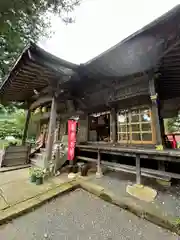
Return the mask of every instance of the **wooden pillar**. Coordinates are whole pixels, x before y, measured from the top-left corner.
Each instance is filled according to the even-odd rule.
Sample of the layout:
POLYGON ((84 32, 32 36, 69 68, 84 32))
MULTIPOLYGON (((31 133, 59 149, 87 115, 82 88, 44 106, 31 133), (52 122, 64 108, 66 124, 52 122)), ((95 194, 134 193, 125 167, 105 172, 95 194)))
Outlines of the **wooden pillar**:
POLYGON ((25 125, 22 139, 22 145, 25 145, 27 136, 28 128, 31 115, 31 111, 32 110, 28 109, 26 117, 25 125))
POLYGON ((97 163, 97 168, 96 177, 100 178, 101 176, 102 178, 103 173, 102 175, 101 162, 101 157, 100 152, 98 149, 97 163))
POLYGON ((161 116, 160 112, 159 110, 160 120, 160 127, 161 133, 162 145, 165 146, 166 146, 165 137, 165 130, 164 121, 162 117, 161 116))
POLYGON ((36 127, 36 140, 38 138, 41 132, 41 123, 42 122, 38 121, 36 127))
POLYGON ((141 184, 141 175, 140 160, 140 156, 138 155, 136 155, 136 184, 141 184))
POLYGON ((89 118, 89 113, 86 117, 86 142, 90 141, 89 140, 89 131, 90 127, 89 118))
POLYGON ((153 124, 155 125, 156 141, 156 145, 160 147, 161 148, 163 148, 162 142, 161 131, 160 120, 159 113, 159 109, 158 98, 155 87, 155 83, 153 78, 150 78, 149 82, 150 98, 151 96, 152 106, 152 110, 153 124))
POLYGON ((59 131, 60 125, 59 120, 57 123, 56 121, 56 126, 54 139, 54 143, 57 143, 55 142, 59 141, 59 131))
POLYGON ((88 116, 84 115, 81 115, 78 122, 79 124, 78 128, 77 141, 79 143, 86 143, 88 140, 89 127, 88 124, 88 116))
POLYGON ((46 156, 44 164, 46 169, 48 168, 48 162, 51 160, 53 147, 55 131, 56 129, 56 120, 57 112, 56 114, 57 106, 57 105, 55 97, 52 98, 51 109, 49 123, 48 137, 47 139, 46 156))
POLYGON ((60 139, 61 131, 61 120, 59 119, 57 124, 58 126, 57 139, 57 141, 62 140, 60 139))
POLYGON ((112 110, 111 108, 110 119, 111 128, 110 126, 111 135, 111 139, 112 143, 116 143, 117 139, 117 118, 116 109, 114 108, 112 110))

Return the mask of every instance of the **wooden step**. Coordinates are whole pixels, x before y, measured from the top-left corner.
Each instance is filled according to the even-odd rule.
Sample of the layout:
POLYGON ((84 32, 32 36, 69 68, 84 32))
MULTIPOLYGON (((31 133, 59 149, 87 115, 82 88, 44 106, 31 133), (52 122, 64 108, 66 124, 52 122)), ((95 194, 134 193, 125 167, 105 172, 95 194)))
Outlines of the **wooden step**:
POLYGON ((41 152, 43 153, 46 152, 46 148, 41 148, 40 151, 41 152))
POLYGON ((34 166, 42 168, 44 168, 44 163, 43 159, 41 160, 42 159, 33 158, 29 160, 31 160, 31 165, 34 166))
POLYGON ((42 158, 43 156, 43 154, 41 153, 36 153, 35 156, 35 158, 42 158))

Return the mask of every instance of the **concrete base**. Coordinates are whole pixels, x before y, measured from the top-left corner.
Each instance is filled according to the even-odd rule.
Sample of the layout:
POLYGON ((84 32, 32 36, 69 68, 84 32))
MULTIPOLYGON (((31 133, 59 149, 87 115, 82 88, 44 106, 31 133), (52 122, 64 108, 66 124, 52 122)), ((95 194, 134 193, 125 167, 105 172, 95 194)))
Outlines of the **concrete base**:
POLYGON ((171 187, 171 183, 172 185, 171 180, 163 180, 157 179, 156 182, 162 186, 166 187, 168 187, 166 188, 171 187))
POLYGON ((75 179, 76 178, 76 174, 72 173, 69 173, 68 175, 68 179, 75 179))
POLYGON ((135 185, 128 185, 126 189, 126 192, 135 197, 141 200, 148 202, 152 202, 155 198, 157 194, 157 191, 149 187, 137 184, 133 184, 135 185))
POLYGON ((100 178, 103 177, 103 173, 101 172, 96 172, 96 178, 100 178))

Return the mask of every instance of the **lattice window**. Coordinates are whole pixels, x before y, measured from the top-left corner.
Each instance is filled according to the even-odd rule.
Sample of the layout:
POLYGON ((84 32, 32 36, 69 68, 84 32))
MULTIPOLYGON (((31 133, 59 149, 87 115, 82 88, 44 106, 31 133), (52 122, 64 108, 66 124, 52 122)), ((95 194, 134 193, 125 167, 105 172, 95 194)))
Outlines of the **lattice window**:
POLYGON ((124 110, 120 111, 117 115, 117 128, 118 142, 125 142, 129 141, 129 117, 128 110, 124 110))
POLYGON ((118 122, 117 123, 118 129, 117 127, 118 133, 117 131, 118 138, 118 142, 135 143, 152 143, 153 141, 151 112, 149 108, 145 107, 141 108, 139 108, 127 110, 122 110, 118 112, 117 117, 118 122))

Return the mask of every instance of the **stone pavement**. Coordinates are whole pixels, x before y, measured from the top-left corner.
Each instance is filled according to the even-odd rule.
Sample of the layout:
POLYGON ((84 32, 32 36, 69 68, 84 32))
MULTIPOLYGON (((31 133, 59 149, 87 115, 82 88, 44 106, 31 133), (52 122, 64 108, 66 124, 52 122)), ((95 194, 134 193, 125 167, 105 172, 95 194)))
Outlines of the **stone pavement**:
MULTIPOLYGON (((145 207, 151 206, 162 209, 164 212, 173 216, 176 218, 180 218, 180 184, 176 183, 169 187, 165 187, 157 183, 155 179, 152 179, 143 177, 142 179, 142 183, 146 186, 152 187, 153 189, 157 190, 157 196, 153 202, 149 203, 140 200, 133 197, 131 198, 133 199, 145 207)), ((130 196, 126 191, 126 189, 127 185, 131 185, 136 183, 136 179, 135 175, 127 173, 121 172, 116 172, 108 171, 102 178, 98 179, 94 176, 92 174, 91 182, 92 182, 112 191, 113 192, 118 196, 125 197, 130 197, 130 196)))
POLYGON ((37 196, 50 190, 55 188, 64 183, 68 181, 67 176, 61 175, 63 176, 50 178, 44 182, 44 184, 38 186, 34 184, 29 181, 29 170, 27 167, 26 169, 22 169, 13 171, 0 173, 0 210, 3 210, 8 208, 19 203, 37 196))
POLYGON ((118 207, 106 202, 91 194, 80 189, 78 189, 70 193, 56 198, 37 209, 25 215, 18 218, 7 224, 0 227, 0 233, 1 239, 16 240, 22 239, 31 240, 86 240, 90 239, 95 240, 178 240, 178 236, 168 231, 134 215, 118 207))
MULTIPOLYGON (((97 196, 106 201, 118 206, 122 209, 128 210, 141 218, 145 219, 160 226, 168 229, 179 234, 180 234, 180 220, 179 210, 173 207, 169 208, 164 208, 167 204, 169 207, 171 202, 166 203, 166 198, 160 197, 164 200, 164 204, 159 201, 157 196, 156 202, 152 203, 141 201, 127 194, 125 191, 127 184, 134 182, 129 182, 130 176, 125 176, 123 179, 123 173, 119 173, 117 178, 116 174, 111 172, 109 175, 106 175, 99 179, 96 178, 94 173, 90 173, 88 177, 81 177, 77 174, 75 179, 71 180, 67 179, 67 172, 57 177, 53 177, 46 180, 43 185, 37 186, 29 181, 29 169, 23 169, 15 171, 0 173, 0 225, 1 225, 12 219, 41 205, 51 199, 60 195, 61 194, 66 193, 79 187, 97 196)), ((146 184, 149 185, 150 181, 146 184)))

